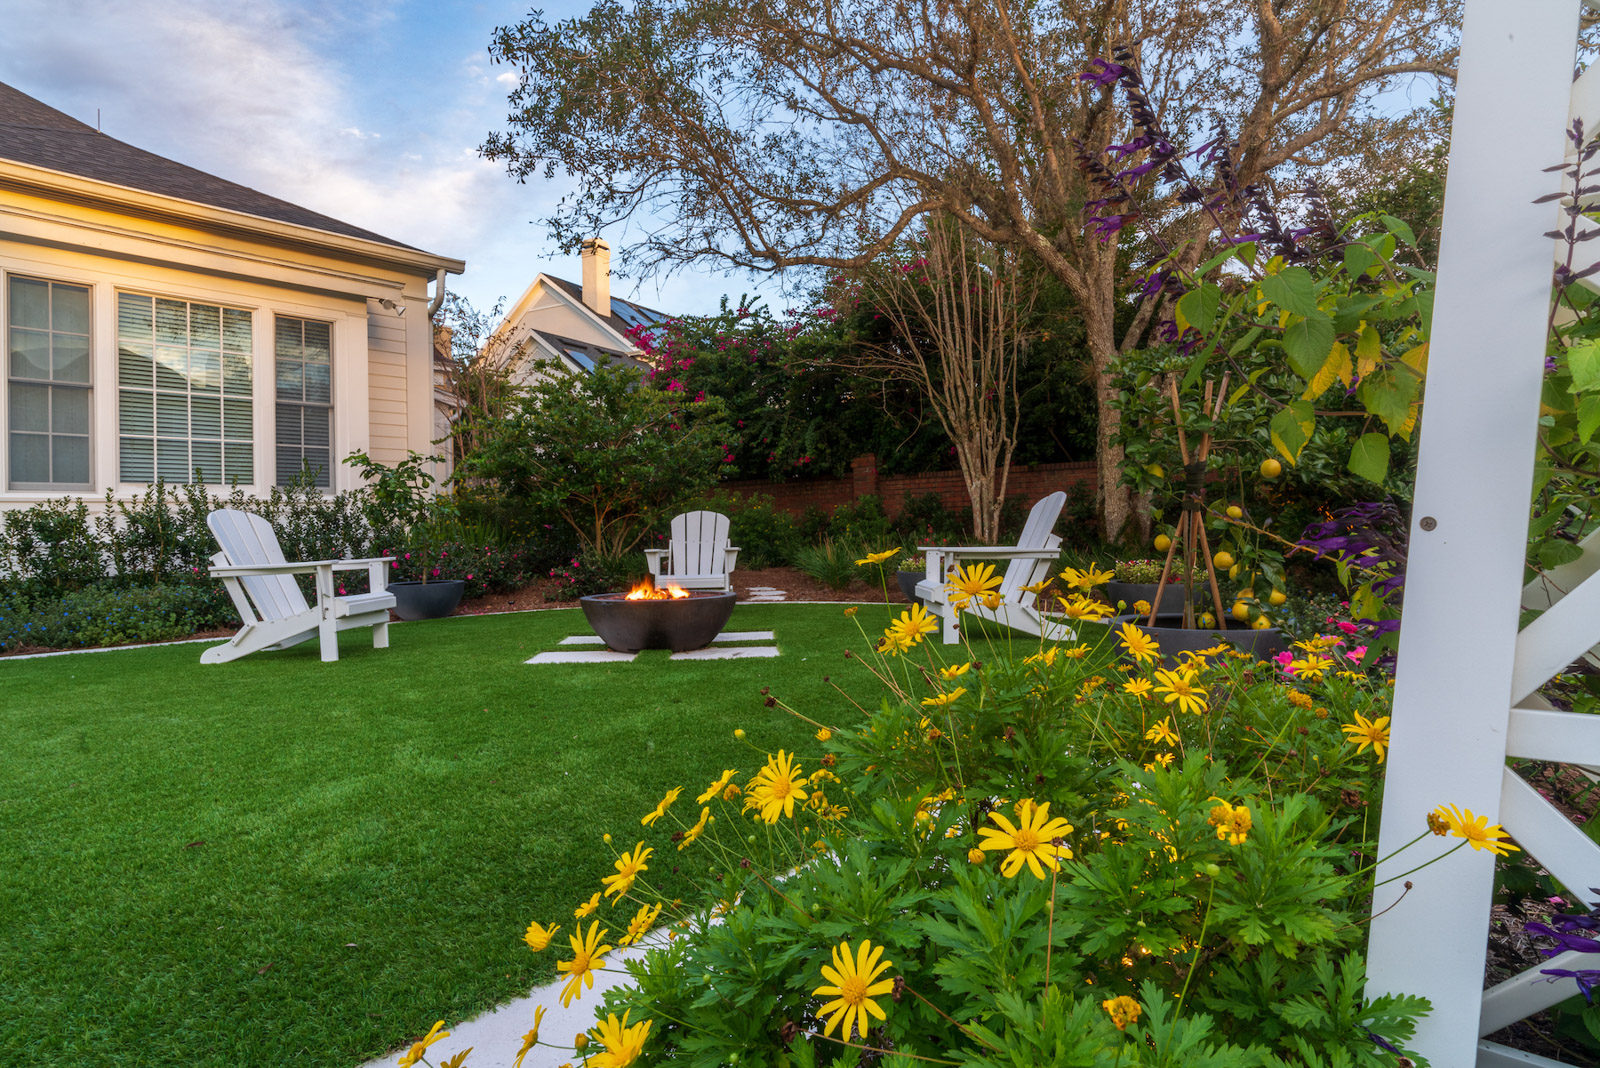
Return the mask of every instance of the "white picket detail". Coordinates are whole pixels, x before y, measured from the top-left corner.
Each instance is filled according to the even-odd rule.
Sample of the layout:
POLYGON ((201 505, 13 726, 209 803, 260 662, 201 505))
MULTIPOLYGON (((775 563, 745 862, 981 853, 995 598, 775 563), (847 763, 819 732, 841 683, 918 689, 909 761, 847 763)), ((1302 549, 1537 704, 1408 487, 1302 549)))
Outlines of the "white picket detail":
MULTIPOLYGON (((1528 591, 1527 607, 1549 609, 1535 624, 1518 634, 1553 248, 1543 233, 1561 226, 1559 205, 1534 203, 1561 179, 1543 169, 1566 158, 1569 112, 1594 131, 1600 118, 1600 80, 1591 73, 1572 83, 1581 0, 1467 1, 1464 23, 1408 566, 1405 617, 1400 643, 1377 880, 1395 878, 1458 843, 1432 837, 1396 853, 1421 831, 1428 810, 1453 803, 1497 823, 1579 896, 1600 883, 1600 849, 1505 765, 1508 754, 1594 761, 1597 741, 1595 729, 1550 708, 1536 692, 1550 677, 1600 642, 1600 585, 1585 581, 1600 565, 1594 553, 1528 591)), ((1490 853, 1462 848, 1437 863, 1377 889, 1369 938, 1369 992, 1425 995, 1434 1006, 1411 1043, 1435 1065, 1493 1067, 1553 1064, 1480 1038, 1571 993, 1573 984, 1545 983, 1526 974, 1485 993, 1482 989, 1494 862, 1490 853)))

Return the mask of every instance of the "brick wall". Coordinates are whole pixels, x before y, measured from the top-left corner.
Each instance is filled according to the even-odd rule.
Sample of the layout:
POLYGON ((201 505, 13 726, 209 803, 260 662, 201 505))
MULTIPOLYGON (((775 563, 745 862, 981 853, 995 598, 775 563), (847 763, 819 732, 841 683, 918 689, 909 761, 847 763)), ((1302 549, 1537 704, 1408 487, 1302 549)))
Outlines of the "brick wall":
MULTIPOLYGON (((951 471, 879 476, 876 457, 870 454, 853 459, 849 477, 823 478, 778 483, 761 480, 742 480, 724 483, 721 488, 737 494, 769 494, 778 508, 799 517, 812 504, 828 514, 839 505, 852 503, 857 497, 874 494, 880 497, 891 519, 899 514, 907 494, 919 496, 936 491, 949 509, 970 510, 970 503, 960 471, 951 471)), ((1029 505, 1050 493, 1078 484, 1093 493, 1096 481, 1094 461, 1012 466, 1007 485, 1007 496, 1020 496, 1029 505)))

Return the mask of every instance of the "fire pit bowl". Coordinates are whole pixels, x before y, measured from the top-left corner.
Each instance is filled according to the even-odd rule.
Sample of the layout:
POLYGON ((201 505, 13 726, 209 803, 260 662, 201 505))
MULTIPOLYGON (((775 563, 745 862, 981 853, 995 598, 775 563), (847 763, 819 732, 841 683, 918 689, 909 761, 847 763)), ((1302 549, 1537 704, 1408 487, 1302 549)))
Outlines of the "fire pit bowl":
POLYGON ((650 649, 664 649, 679 652, 705 647, 722 631, 734 609, 737 595, 733 593, 694 592, 672 597, 633 598, 621 593, 581 596, 580 604, 589 624, 612 650, 629 653, 650 649))

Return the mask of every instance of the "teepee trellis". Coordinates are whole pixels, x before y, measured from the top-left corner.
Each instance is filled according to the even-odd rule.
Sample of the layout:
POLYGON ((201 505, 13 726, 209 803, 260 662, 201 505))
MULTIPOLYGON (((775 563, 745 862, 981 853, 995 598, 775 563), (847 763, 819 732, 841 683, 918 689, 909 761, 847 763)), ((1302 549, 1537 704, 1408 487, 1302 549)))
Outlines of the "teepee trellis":
MULTIPOLYGON (((1156 589, 1165 591, 1176 555, 1182 545, 1186 592, 1182 626, 1191 628, 1196 625, 1192 584, 1198 554, 1205 571, 1216 611, 1217 626, 1226 626, 1222 598, 1204 525, 1205 475, 1212 439, 1209 429, 1203 433, 1192 459, 1188 447, 1176 378, 1171 378, 1168 383, 1179 450, 1186 481, 1181 513, 1175 525, 1163 568, 1156 589)), ((1201 411, 1214 421, 1220 414, 1226 394, 1229 376, 1225 373, 1213 399, 1213 382, 1206 383, 1201 411)), ((1148 614, 1147 626, 1154 627, 1163 599, 1158 592, 1148 614)))
MULTIPOLYGON (((1600 129, 1600 66, 1572 82, 1581 4, 1596 0, 1467 0, 1433 321, 1427 402, 1422 427, 1380 849, 1387 857, 1417 833, 1427 812, 1439 804, 1456 803, 1503 825, 1521 847, 1585 902, 1600 896, 1600 849, 1505 764, 1510 757, 1600 766, 1600 718, 1556 711, 1536 691, 1600 640, 1600 540, 1590 538, 1582 559, 1522 587, 1551 277, 1553 206, 1536 204, 1554 179, 1544 169, 1560 160, 1570 119, 1600 129), (1544 613, 1519 633, 1519 610, 1524 606, 1544 613)), ((1480 1038, 1576 993, 1574 980, 1552 981, 1538 969, 1585 967, 1590 954, 1566 953, 1484 992, 1481 985, 1492 892, 1492 857, 1463 849, 1403 881, 1383 882, 1450 848, 1431 837, 1379 866, 1369 945, 1369 991, 1421 993, 1434 1004, 1413 1045, 1437 1066, 1490 1068, 1556 1064, 1480 1038)))

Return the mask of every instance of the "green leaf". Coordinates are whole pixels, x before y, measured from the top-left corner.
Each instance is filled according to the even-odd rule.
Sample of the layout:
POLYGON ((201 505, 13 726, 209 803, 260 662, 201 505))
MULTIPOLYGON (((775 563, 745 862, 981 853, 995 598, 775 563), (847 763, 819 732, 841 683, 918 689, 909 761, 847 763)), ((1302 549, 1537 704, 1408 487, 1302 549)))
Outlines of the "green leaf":
POLYGON ((1186 294, 1178 301, 1177 310, 1180 324, 1184 322, 1203 333, 1208 332, 1214 324, 1218 310, 1221 306, 1222 294, 1221 288, 1213 284, 1203 284, 1186 294))
POLYGON ((1304 401, 1294 401, 1276 413, 1270 421, 1269 428, 1273 445, 1280 451, 1291 464, 1296 462, 1301 451, 1309 440, 1315 428, 1315 419, 1311 403, 1304 401))
POLYGON ((1277 305, 1295 314, 1310 317, 1318 314, 1315 285, 1310 273, 1303 267, 1296 266, 1286 268, 1278 273, 1263 278, 1260 283, 1263 296, 1277 305))
POLYGON ((1366 246, 1358 243, 1351 243, 1344 249, 1344 269, 1352 280, 1359 280, 1370 267, 1374 266, 1377 262, 1376 258, 1366 246))
POLYGON ((1578 434, 1583 443, 1588 443, 1596 430, 1600 425, 1600 394, 1586 394, 1580 399, 1578 411, 1578 434))
POLYGON ((1388 215, 1381 215, 1380 218, 1386 229, 1393 234, 1407 245, 1413 248, 1417 247, 1417 240, 1410 226, 1398 218, 1388 215))
POLYGON ((1408 371, 1397 373, 1383 367, 1362 380, 1359 395, 1367 411, 1381 419, 1385 424, 1390 434, 1399 434, 1410 417, 1410 407, 1420 390, 1420 380, 1408 371))
POLYGON ((1253 346, 1265 331, 1260 327, 1253 327, 1229 348, 1228 356, 1236 357, 1253 346))
POLYGON ((1331 320, 1322 312, 1317 313, 1287 327, 1284 332, 1283 342, 1290 366, 1295 372, 1308 381, 1312 379, 1328 359, 1336 336, 1331 320))
POLYGON ((1374 432, 1363 435, 1354 445, 1349 459, 1348 468, 1353 474, 1380 485, 1385 481, 1390 458, 1390 442, 1386 435, 1374 432))
POLYGON ((1558 539, 1546 542, 1538 548, 1537 557, 1544 568, 1555 568, 1575 561, 1583 555, 1583 550, 1573 543, 1558 539))
POLYGON ((1573 381, 1572 392, 1576 393, 1596 390, 1600 390, 1600 342, 1588 340, 1574 345, 1567 350, 1567 362, 1573 381))

